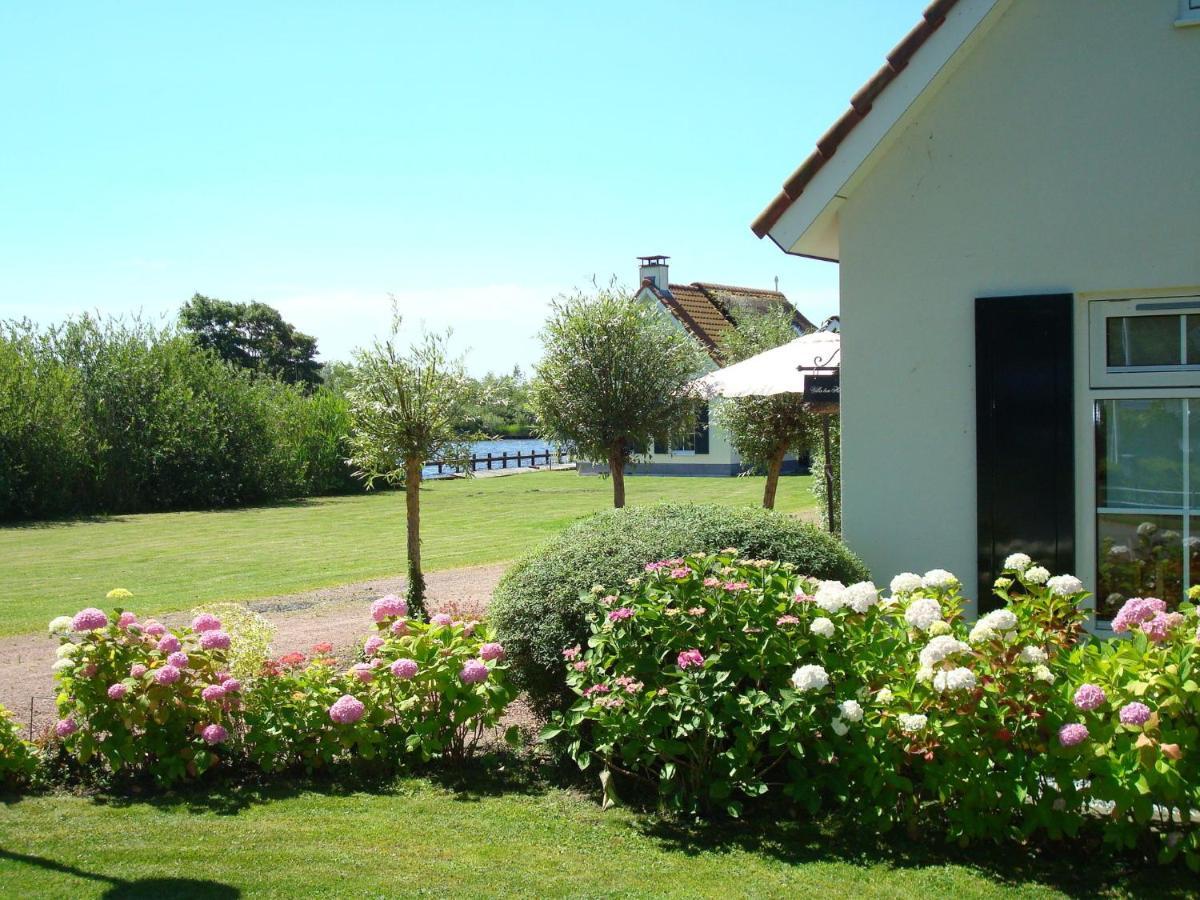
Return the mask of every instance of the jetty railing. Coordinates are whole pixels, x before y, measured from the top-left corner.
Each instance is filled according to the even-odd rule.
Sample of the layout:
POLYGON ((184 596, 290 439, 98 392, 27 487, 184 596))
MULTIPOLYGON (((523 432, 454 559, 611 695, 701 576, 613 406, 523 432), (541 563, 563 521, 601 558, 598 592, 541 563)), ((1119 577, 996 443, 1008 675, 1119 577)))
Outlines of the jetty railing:
POLYGON ((541 463, 547 466, 560 465, 574 461, 570 454, 561 448, 546 448, 541 450, 537 450, 495 453, 489 452, 460 458, 431 460, 426 463, 427 467, 435 468, 438 475, 444 474, 447 469, 453 472, 463 471, 468 469, 472 472, 508 468, 511 462, 517 469, 523 465, 536 466, 541 463))

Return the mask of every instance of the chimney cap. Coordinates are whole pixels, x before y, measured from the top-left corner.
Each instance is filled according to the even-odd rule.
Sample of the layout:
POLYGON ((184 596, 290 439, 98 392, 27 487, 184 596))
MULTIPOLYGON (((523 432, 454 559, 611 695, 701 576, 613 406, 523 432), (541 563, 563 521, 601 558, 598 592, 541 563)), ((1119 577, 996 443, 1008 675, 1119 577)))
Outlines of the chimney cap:
POLYGON ((652 255, 648 256, 641 256, 637 257, 643 266, 661 265, 665 265, 669 257, 665 255, 652 255))

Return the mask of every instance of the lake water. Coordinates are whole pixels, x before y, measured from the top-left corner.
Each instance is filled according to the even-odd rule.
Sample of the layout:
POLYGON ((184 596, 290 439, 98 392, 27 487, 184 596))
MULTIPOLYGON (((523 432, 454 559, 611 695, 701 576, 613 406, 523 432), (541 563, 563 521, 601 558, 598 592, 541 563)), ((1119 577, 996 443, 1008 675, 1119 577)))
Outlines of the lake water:
MULTIPOLYGON (((548 449, 554 454, 554 445, 542 439, 533 438, 529 439, 511 439, 480 441, 471 443, 471 452, 473 456, 485 456, 490 452, 496 460, 493 464, 493 470, 500 469, 503 464, 500 460, 505 452, 512 458, 519 452, 526 455, 532 452, 542 453, 548 449)), ((437 466, 425 466, 423 477, 437 477, 437 466)), ((508 468, 516 468, 515 459, 509 459, 508 468)), ((526 467, 530 464, 527 458, 522 460, 521 466, 526 467)), ((477 471, 486 470, 486 464, 476 466, 477 471)), ((539 461, 539 465, 545 465, 544 462, 539 461)))

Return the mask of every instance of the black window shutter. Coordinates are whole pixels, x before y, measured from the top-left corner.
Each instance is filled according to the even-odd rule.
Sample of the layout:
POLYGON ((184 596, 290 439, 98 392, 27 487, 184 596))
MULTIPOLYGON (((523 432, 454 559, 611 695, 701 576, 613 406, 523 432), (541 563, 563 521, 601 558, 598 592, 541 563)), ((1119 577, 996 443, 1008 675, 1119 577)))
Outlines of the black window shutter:
POLYGON ((975 308, 979 610, 986 611, 1000 605, 991 588, 1008 554, 1022 551, 1056 574, 1075 571, 1075 495, 1073 421, 1073 345, 1072 298, 1071 294, 978 298, 975 308))
POLYGON ((703 403, 698 407, 694 447, 694 452, 698 455, 710 453, 709 436, 709 408, 707 403, 703 403))

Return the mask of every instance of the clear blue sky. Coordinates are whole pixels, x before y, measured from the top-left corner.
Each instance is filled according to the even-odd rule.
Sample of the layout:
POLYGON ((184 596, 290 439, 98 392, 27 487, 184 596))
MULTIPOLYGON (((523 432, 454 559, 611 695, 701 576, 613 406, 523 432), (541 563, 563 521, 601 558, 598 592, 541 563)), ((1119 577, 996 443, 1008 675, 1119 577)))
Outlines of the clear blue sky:
POLYGON ((836 265, 788 257, 747 226, 919 15, 927 0, 797 0, 793 2, 413 3, 381 2, 89 3, 7 3, 0 7, 0 317, 27 317, 46 323, 83 310, 171 317, 192 293, 269 303, 318 340, 324 359, 344 358, 387 326, 391 292, 411 325, 452 326, 474 372, 530 365, 540 353, 535 334, 555 293, 614 275, 632 286, 637 254, 668 253, 672 280, 780 286, 812 320, 836 312, 836 265))

